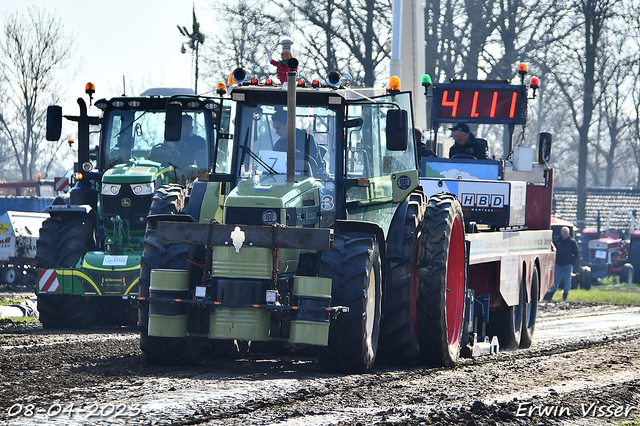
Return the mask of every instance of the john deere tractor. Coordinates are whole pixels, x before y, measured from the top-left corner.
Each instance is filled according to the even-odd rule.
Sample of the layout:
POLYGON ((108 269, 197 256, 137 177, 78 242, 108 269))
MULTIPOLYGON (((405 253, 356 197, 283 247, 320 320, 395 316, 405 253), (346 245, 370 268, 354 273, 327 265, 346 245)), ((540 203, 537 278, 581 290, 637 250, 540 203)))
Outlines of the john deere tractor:
MULTIPOLYGON (((37 244, 38 283, 36 289, 41 322, 45 328, 85 328, 97 324, 136 324, 138 312, 122 297, 136 293, 147 216, 156 190, 161 187, 169 190, 188 187, 199 172, 206 172, 209 160, 217 103, 191 96, 184 102, 183 117, 175 117, 193 122, 193 133, 170 145, 164 139, 166 108, 168 102, 182 100, 180 96, 156 96, 151 92, 138 97, 121 97, 97 100, 94 106, 103 111, 101 116, 89 116, 86 102, 79 97, 80 115, 63 117, 78 124, 78 160, 75 166, 75 184, 66 197, 58 197, 45 211, 51 216, 43 224, 37 244), (90 133, 100 134, 97 145, 90 149, 90 133), (89 131, 92 125, 100 130, 89 131)), ((63 115, 59 106, 50 106, 48 112, 47 139, 56 141, 60 138, 63 115)), ((88 85, 89 95, 93 93, 92 85, 88 85)))
MULTIPOLYGON (((211 109, 220 111, 213 126, 218 131, 208 173, 198 175, 191 188, 166 184, 156 189, 151 210, 164 212, 150 215, 142 253, 137 300, 142 349, 148 362, 163 364, 191 363, 203 354, 209 357, 234 356, 239 348, 274 347, 295 349, 304 346, 317 348, 320 366, 331 371, 364 372, 371 370, 377 355, 394 364, 452 365, 460 350, 466 285, 464 229, 460 204, 454 196, 441 195, 428 202, 419 185, 410 92, 388 89, 348 88, 339 74, 331 73, 324 84, 298 82, 289 74, 288 90, 267 83, 249 82, 243 70, 235 70, 229 94, 222 85, 211 109)), ((180 134, 178 117, 198 98, 182 98, 169 104, 165 139, 170 140, 180 134)))

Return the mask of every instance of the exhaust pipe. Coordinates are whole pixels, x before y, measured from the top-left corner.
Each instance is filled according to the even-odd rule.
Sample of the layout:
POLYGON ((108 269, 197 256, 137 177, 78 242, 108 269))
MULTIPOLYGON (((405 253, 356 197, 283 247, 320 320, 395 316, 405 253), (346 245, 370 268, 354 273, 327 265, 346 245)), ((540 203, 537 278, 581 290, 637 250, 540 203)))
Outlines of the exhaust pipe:
POLYGON ((296 129, 295 125, 296 111, 296 71, 291 71, 287 73, 287 171, 286 182, 295 182, 295 165, 296 143, 296 129))

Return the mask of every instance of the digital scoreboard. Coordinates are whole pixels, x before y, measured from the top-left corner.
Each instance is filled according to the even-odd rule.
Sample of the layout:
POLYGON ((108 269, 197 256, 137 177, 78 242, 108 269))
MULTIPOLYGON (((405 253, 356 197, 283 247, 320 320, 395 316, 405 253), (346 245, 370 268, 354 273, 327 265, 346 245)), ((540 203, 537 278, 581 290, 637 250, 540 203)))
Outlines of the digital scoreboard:
POLYGON ((434 96, 433 115, 433 124, 462 122, 469 123, 506 124, 524 124, 526 116, 527 86, 502 83, 469 82, 459 83, 454 82, 434 84, 433 91, 434 96))

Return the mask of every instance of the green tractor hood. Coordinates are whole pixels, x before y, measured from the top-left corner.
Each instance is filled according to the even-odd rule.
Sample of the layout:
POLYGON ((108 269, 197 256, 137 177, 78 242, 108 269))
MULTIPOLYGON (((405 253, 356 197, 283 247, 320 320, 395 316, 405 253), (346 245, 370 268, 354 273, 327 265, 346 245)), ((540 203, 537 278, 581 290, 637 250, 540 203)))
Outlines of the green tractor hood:
POLYGON ((175 173, 173 167, 169 165, 148 160, 135 160, 123 164, 119 164, 108 170, 104 174, 102 179, 103 183, 115 183, 119 184, 128 183, 152 183, 159 177, 163 182, 168 179, 168 175, 175 173))
POLYGON ((319 219, 319 189, 321 182, 311 178, 296 182, 287 182, 285 175, 257 175, 242 182, 226 197, 224 209, 225 224, 233 224, 271 225, 279 223, 291 226, 316 226, 319 219))

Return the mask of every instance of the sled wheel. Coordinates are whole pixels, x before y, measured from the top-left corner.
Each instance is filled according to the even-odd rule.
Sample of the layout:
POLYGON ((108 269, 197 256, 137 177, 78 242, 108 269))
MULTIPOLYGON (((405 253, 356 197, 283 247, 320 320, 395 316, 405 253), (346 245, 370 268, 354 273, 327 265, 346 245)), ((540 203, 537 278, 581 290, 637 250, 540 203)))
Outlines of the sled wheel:
POLYGON ((421 356, 421 364, 432 366, 453 366, 459 357, 462 336, 462 326, 464 314, 466 283, 464 224, 461 205, 455 196, 448 194, 438 194, 430 198, 427 206, 420 247, 416 305, 415 305, 418 336, 421 356))
POLYGON ((372 370, 376 356, 380 329, 382 280, 381 269, 381 258, 377 238, 370 233, 355 233, 334 234, 334 249, 323 253, 321 258, 320 275, 332 279, 332 305, 349 306, 349 313, 339 313, 337 318, 332 320, 330 325, 328 346, 319 348, 319 364, 324 370, 348 373, 364 373, 372 370))
POLYGON ((538 268, 534 267, 532 272, 531 287, 529 302, 525 303, 523 320, 522 325, 521 337, 519 345, 520 348, 529 348, 531 345, 535 329, 535 325, 537 317, 538 302, 539 296, 539 277, 538 268))
POLYGON ((524 283, 524 275, 521 282, 519 300, 517 305, 503 307, 490 313, 488 328, 488 334, 491 336, 497 336, 500 345, 500 349, 508 351, 517 349, 521 343, 523 326, 523 322, 525 314, 526 290, 524 283))
POLYGON ((418 280, 418 258, 426 201, 424 194, 420 192, 412 193, 402 207, 398 211, 398 229, 394 228, 395 222, 390 231, 388 239, 402 239, 402 247, 401 256, 393 256, 387 253, 387 268, 385 294, 383 302, 383 312, 379 343, 378 358, 388 365, 412 365, 417 363, 419 358, 419 346, 417 336, 415 313, 415 306, 416 288, 418 280))
MULTIPOLYGON (((148 335, 148 304, 144 302, 138 304, 138 314, 140 334, 140 347, 145 356, 145 363, 161 365, 181 365, 194 363, 198 358, 202 344, 201 339, 184 337, 160 337, 148 335)), ((157 242, 157 232, 155 228, 147 227, 141 260, 141 268, 138 289, 139 297, 149 297, 151 269, 167 269, 190 270, 189 259, 189 245, 183 244, 162 244, 157 242)), ((150 210, 150 214, 167 213, 180 213, 184 207, 187 191, 183 186, 171 184, 162 186, 155 191, 150 210)))

